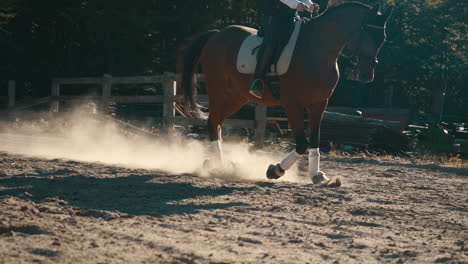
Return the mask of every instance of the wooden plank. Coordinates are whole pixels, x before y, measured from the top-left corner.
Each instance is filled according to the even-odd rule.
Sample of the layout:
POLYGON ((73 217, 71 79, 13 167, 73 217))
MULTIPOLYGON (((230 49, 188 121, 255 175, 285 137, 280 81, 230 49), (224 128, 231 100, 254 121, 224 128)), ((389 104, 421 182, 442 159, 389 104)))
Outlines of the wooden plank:
POLYGON ((169 73, 165 73, 164 76, 163 86, 164 92, 164 96, 165 98, 163 108, 163 126, 165 131, 166 129, 166 132, 171 133, 174 128, 173 117, 175 117, 176 112, 175 109, 175 103, 173 99, 176 95, 176 83, 173 77, 169 73))
POLYGON ((67 101, 96 101, 100 102, 105 101, 120 103, 164 103, 164 96, 157 95, 155 96, 56 96, 51 98, 56 100, 67 101))
MULTIPOLYGON (((197 95, 197 101, 198 103, 203 105, 207 105, 209 101, 209 99, 208 95, 204 94, 199 94, 201 95, 197 95)), ((177 95, 178 98, 177 99, 178 101, 176 102, 182 103, 184 102, 184 98, 183 95, 177 95)))
POLYGON ((4 111, 0 111, 0 118, 9 117, 9 118, 13 118, 17 115, 19 114, 26 115, 31 118, 35 116, 41 117, 40 116, 40 112, 30 110, 30 108, 38 105, 50 103, 51 99, 51 97, 44 97, 46 98, 34 99, 29 99, 20 101, 16 103, 14 108, 4 111))
POLYGON ((30 99, 22 101, 17 102, 17 103, 14 109, 16 111, 22 111, 29 108, 39 105, 43 104, 50 103, 52 99, 52 97, 46 97, 37 99, 30 100, 30 99))
POLYGON ((165 97, 161 95, 156 95, 154 96, 57 96, 51 97, 56 100, 67 101, 67 100, 74 101, 108 101, 120 103, 154 103, 175 102, 179 102, 183 101, 183 95, 178 95, 165 97))
POLYGON ((82 78, 58 78, 51 80, 54 82, 58 84, 58 85, 62 85, 67 84, 67 85, 76 84, 101 84, 102 82, 102 78, 98 77, 86 77, 82 78))
POLYGON ((225 126, 235 128, 248 128, 253 129, 256 127, 256 123, 254 120, 250 120, 232 119, 228 119, 224 121, 223 126, 225 126))
MULTIPOLYGON (((110 97, 111 95, 112 85, 112 81, 111 83, 112 76, 107 74, 104 74, 102 80, 102 96, 105 97, 110 97)), ((97 107, 98 111, 105 115, 108 113, 109 105, 109 101, 105 100, 100 102, 99 103, 97 107)))
POLYGON ((109 100, 113 101, 117 103, 163 103, 164 101, 164 96, 158 95, 156 96, 113 96, 106 98, 102 98, 105 100, 109 100))
POLYGON ((183 117, 187 117, 188 116, 185 112, 181 105, 179 104, 175 104, 174 107, 177 113, 183 116, 183 117))
MULTIPOLYGON (((184 126, 207 126, 207 120, 195 118, 187 117, 183 117, 177 116, 179 117, 175 117, 171 118, 173 122, 175 125, 184 126)), ((235 128, 249 128, 254 129, 255 127, 255 123, 257 123, 253 120, 228 119, 224 121, 223 126, 235 128)))
POLYGON ((111 96, 112 80, 112 76, 110 75, 104 75, 102 79, 102 96, 109 97, 111 96))
MULTIPOLYGON (((163 75, 156 75, 154 76, 143 76, 121 77, 111 77, 109 81, 113 84, 145 84, 158 83, 162 83, 163 79, 163 75)), ((53 79, 61 85, 82 84, 100 84, 106 82, 106 78, 94 77, 85 77, 81 78, 59 78, 53 79)), ((178 77, 174 74, 171 74, 172 77, 174 80, 178 77)))
MULTIPOLYGON (((176 81, 180 80, 180 76, 177 74, 168 72, 164 75, 142 76, 134 76, 126 77, 128 76, 118 77, 111 77, 111 84, 141 84, 162 83, 165 77, 176 81)), ((56 81, 59 85, 66 84, 100 84, 103 82, 103 78, 99 77, 83 77, 79 78, 56 78, 52 80, 56 81)), ((204 79, 204 74, 199 74, 197 80, 203 83, 204 79)))
POLYGON ((353 115, 355 111, 358 110, 364 113, 375 114, 375 113, 402 114, 408 114, 411 112, 410 109, 402 108, 369 108, 349 107, 338 107, 334 106, 336 107, 327 107, 327 111, 331 112, 335 112, 349 114, 353 115))
MULTIPOLYGON (((286 117, 267 117, 267 120, 270 121, 288 121, 288 118, 286 117)), ((308 122, 308 120, 304 120, 304 122, 308 122)))
POLYGON ((202 94, 204 95, 198 95, 198 98, 197 98, 199 102, 208 102, 209 100, 208 95, 202 94))
POLYGON ((104 119, 109 120, 113 122, 119 126, 125 129, 127 129, 133 133, 138 135, 143 136, 157 137, 158 135, 142 129, 117 119, 110 116, 104 115, 104 119))
POLYGON ((189 117, 184 117, 179 116, 175 117, 170 117, 172 124, 180 126, 207 126, 207 120, 197 118, 189 117))
POLYGON ((145 76, 125 77, 112 77, 111 81, 113 85, 114 84, 147 84, 162 83, 164 78, 162 75, 156 75, 154 76, 145 76))
MULTIPOLYGON (((388 127, 393 128, 399 125, 399 121, 391 121, 375 119, 371 118, 367 118, 356 116, 338 113, 333 112, 325 111, 323 119, 323 122, 342 122, 347 123, 366 124, 383 125, 388 127)), ((267 120, 272 121, 288 121, 288 118, 284 117, 268 117, 267 120)), ((308 120, 304 120, 305 123, 309 122, 308 120)))
MULTIPOLYGON (((51 88, 51 96, 54 97, 58 97, 60 94, 60 83, 57 79, 53 79, 52 81, 51 88)), ((59 100, 57 100, 55 99, 51 104, 50 108, 50 112, 55 113, 59 112, 59 100)))
POLYGON ((267 107, 262 105, 257 105, 255 108, 255 146, 258 148, 262 148, 264 144, 267 119, 267 107))

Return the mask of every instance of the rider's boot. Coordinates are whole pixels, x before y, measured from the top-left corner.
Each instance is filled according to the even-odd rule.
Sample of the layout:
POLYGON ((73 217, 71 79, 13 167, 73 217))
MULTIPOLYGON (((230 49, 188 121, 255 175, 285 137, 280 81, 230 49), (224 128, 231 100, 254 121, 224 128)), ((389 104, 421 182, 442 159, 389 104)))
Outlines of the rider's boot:
POLYGON ((254 79, 249 91, 250 94, 258 98, 262 98, 264 94, 264 77, 270 66, 271 58, 273 54, 273 48, 269 45, 264 44, 260 47, 257 59, 257 63, 254 75, 254 79))

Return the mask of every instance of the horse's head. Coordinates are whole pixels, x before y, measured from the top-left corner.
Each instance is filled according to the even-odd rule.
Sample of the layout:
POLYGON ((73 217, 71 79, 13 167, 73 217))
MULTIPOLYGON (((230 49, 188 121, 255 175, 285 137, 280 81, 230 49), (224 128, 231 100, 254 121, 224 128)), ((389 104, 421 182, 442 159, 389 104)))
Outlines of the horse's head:
POLYGON ((348 73, 348 79, 368 83, 373 81, 375 68, 378 63, 377 55, 386 38, 386 23, 392 11, 393 7, 387 9, 384 14, 381 14, 379 10, 379 5, 377 5, 372 8, 364 19, 358 31, 353 34, 347 45, 352 54, 351 59, 352 69, 348 73))

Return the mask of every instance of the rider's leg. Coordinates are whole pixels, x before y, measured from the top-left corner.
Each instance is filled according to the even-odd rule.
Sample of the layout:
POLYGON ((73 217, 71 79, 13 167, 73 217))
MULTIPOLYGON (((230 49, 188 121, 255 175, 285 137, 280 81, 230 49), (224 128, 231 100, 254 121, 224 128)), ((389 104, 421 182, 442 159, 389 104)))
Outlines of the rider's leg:
POLYGON ((254 79, 249 91, 252 95, 258 98, 262 98, 264 94, 264 82, 263 80, 271 64, 271 58, 274 52, 274 49, 270 43, 263 43, 258 51, 257 59, 257 63, 254 75, 254 79))
POLYGON ((249 92, 260 99, 264 93, 264 84, 263 80, 265 75, 269 70, 272 64, 276 65, 277 61, 280 56, 283 49, 289 40, 290 35, 295 26, 292 18, 277 16, 272 16, 267 18, 263 25, 264 37, 263 43, 258 52, 256 69, 253 82, 249 92))

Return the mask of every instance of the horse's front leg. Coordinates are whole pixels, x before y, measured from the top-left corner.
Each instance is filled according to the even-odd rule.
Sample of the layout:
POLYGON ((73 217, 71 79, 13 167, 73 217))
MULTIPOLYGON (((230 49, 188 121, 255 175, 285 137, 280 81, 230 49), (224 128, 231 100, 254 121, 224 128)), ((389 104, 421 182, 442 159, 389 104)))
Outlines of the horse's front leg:
POLYGON ((301 106, 294 106, 292 107, 286 107, 289 123, 293 131, 294 137, 295 135, 296 145, 295 149, 288 154, 281 162, 275 165, 271 164, 267 171, 267 178, 272 179, 277 179, 285 175, 285 172, 292 167, 295 163, 302 155, 306 153, 308 146, 307 141, 304 130, 304 122, 303 118, 304 110, 301 106))
POLYGON ((312 180, 314 184, 318 184, 328 179, 325 174, 325 173, 320 170, 320 154, 319 150, 320 138, 320 127, 324 111, 325 111, 328 101, 328 100, 323 101, 323 102, 311 105, 307 107, 309 119, 310 137, 309 161, 308 168, 308 173, 312 180))
POLYGON ((221 122, 212 115, 210 114, 208 121, 208 132, 210 140, 210 150, 211 158, 206 159, 203 164, 204 169, 209 169, 217 167, 223 164, 223 154, 221 144, 222 140, 221 139, 221 122))

